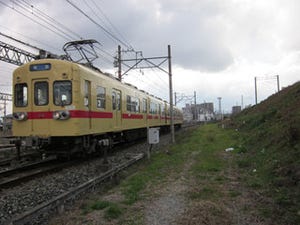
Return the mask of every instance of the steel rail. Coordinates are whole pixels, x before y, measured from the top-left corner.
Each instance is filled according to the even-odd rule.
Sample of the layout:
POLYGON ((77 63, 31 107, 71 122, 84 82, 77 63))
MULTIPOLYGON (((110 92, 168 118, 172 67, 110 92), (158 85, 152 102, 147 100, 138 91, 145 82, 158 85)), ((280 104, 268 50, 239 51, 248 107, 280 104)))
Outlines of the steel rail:
POLYGON ((49 214, 49 212, 62 211, 64 207, 68 202, 73 201, 82 194, 86 192, 90 189, 92 189, 97 185, 112 177, 121 171, 133 164, 144 158, 144 153, 140 153, 126 162, 114 167, 111 169, 103 173, 99 176, 90 180, 67 192, 62 194, 47 202, 43 203, 28 211, 22 214, 17 216, 12 220, 3 224, 12 225, 21 225, 29 223, 34 221, 43 214, 49 214))

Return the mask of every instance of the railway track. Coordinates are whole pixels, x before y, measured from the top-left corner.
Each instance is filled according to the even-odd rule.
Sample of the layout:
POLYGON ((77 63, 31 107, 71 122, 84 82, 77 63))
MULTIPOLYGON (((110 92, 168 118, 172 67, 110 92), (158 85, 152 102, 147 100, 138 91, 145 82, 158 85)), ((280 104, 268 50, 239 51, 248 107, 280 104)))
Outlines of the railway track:
POLYGON ((53 212, 62 211, 68 203, 69 203, 80 197, 80 195, 94 189, 98 185, 107 180, 113 177, 121 171, 132 165, 145 157, 144 153, 140 153, 133 156, 125 162, 116 166, 115 166, 107 171, 102 173, 98 176, 76 187, 71 190, 64 193, 46 202, 41 204, 26 212, 22 214, 17 216, 13 219, 3 224, 12 225, 30 224, 34 221, 41 216, 45 214, 49 214, 49 212, 53 212))
POLYGON ((49 158, 49 159, 29 164, 15 168, 10 169, 6 170, 0 172, 0 189, 4 189, 10 187, 12 187, 41 175, 59 170, 65 167, 74 163, 73 161, 67 162, 59 162, 54 158, 49 158))
MULTIPOLYGON (((83 160, 75 165, 67 168, 61 171, 59 170, 44 176, 38 175, 38 177, 33 176, 29 182, 25 182, 20 185, 16 183, 11 185, 17 187, 8 189, 0 189, 0 225, 21 224, 40 224, 48 221, 50 217, 70 206, 80 197, 86 193, 92 192, 96 188, 102 188, 101 182, 113 177, 122 170, 143 158, 145 150, 149 147, 149 144, 143 142, 139 144, 127 144, 126 147, 115 148, 108 156, 108 164, 103 165, 104 158, 93 157, 91 160, 83 160)), ((169 135, 163 135, 160 140, 160 146, 170 142, 169 135)), ((1 182, 1 174, 0 179, 1 182)))

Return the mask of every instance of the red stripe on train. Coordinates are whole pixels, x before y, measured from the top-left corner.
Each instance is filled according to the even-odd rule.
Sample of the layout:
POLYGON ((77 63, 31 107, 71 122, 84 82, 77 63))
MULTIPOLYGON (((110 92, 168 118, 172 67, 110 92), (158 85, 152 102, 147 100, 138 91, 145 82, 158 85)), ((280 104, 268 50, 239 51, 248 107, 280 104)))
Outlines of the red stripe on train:
POLYGON ((70 117, 73 118, 113 118, 113 113, 111 112, 101 112, 91 111, 75 110, 70 110, 70 117))
MULTIPOLYGON (((93 111, 75 110, 70 110, 70 117, 73 118, 113 118, 113 113, 111 112, 97 112, 93 111)), ((43 112, 28 112, 28 119, 52 119, 53 117, 53 112, 51 111, 45 111, 43 112)))
POLYGON ((124 113, 123 115, 122 113, 122 118, 125 119, 143 119, 143 115, 139 114, 130 114, 124 113))

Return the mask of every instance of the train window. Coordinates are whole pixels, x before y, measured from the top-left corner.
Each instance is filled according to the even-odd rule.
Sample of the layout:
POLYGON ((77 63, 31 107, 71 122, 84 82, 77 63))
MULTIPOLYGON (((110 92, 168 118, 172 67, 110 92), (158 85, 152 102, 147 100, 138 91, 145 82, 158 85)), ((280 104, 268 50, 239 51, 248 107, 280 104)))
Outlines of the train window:
POLYGON ((104 87, 98 86, 96 87, 97 99, 97 108, 105 109, 106 105, 106 91, 104 87))
POLYGON ((150 113, 153 114, 157 114, 158 112, 158 105, 156 103, 152 102, 150 102, 150 113))
POLYGON ((84 106, 88 107, 89 105, 90 88, 90 81, 85 80, 84 89, 84 106))
POLYGON ((138 98, 131 96, 127 95, 127 111, 134 112, 140 112, 140 103, 138 98))
POLYGON ((115 110, 116 110, 116 94, 113 90, 112 95, 112 109, 115 110))
POLYGON ((112 93, 112 106, 113 110, 121 110, 121 95, 120 91, 116 90, 115 89, 112 93))
POLYGON ((35 82, 34 87, 34 101, 35 105, 41 106, 46 105, 47 105, 49 100, 48 91, 48 82, 43 81, 41 82, 35 82))
POLYGON ((72 102, 72 86, 71 81, 55 81, 53 85, 53 94, 54 104, 59 106, 70 105, 72 102))
POLYGON ((121 110, 121 93, 119 92, 117 92, 116 101, 117 106, 116 107, 117 110, 121 110))
POLYGON ((143 113, 147 113, 147 99, 143 99, 142 102, 142 111, 143 113))
POLYGON ((26 83, 22 83, 20 84, 16 84, 15 87, 15 91, 14 98, 15 106, 18 107, 23 107, 27 106, 28 100, 27 102, 28 92, 28 88, 26 83))
POLYGON ((128 100, 126 101, 127 111, 129 111, 130 113, 131 109, 131 96, 128 96, 128 94, 126 99, 128 100))

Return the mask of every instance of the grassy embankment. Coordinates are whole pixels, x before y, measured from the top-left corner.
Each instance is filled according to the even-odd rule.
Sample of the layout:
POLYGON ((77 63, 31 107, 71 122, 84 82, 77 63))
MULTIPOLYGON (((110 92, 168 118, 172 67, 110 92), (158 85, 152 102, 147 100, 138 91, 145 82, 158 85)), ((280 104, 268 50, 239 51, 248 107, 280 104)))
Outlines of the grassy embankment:
POLYGON ((300 190, 299 186, 300 176, 300 82, 293 85, 270 97, 268 99, 256 106, 245 110, 233 120, 234 126, 239 128, 241 135, 241 142, 239 151, 244 154, 238 162, 239 167, 245 174, 245 181, 251 188, 255 189, 268 198, 270 202, 269 207, 264 207, 261 211, 265 217, 270 217, 278 224, 300 224, 300 190), (255 169, 255 173, 251 172, 255 169))

